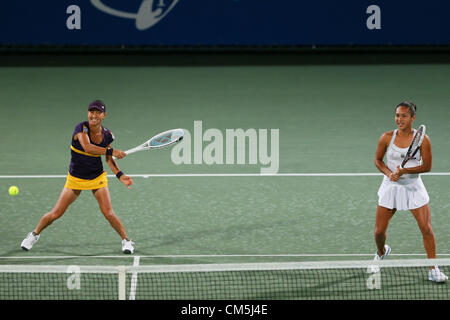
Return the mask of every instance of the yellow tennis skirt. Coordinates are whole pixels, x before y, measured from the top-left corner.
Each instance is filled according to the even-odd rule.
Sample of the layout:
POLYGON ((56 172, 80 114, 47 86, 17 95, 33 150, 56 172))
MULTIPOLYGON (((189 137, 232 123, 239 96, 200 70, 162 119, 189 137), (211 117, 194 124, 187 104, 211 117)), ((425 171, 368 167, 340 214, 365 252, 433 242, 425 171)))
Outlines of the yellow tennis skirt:
POLYGON ((93 190, 103 188, 108 186, 107 173, 105 170, 103 173, 96 178, 91 180, 76 178, 78 177, 74 177, 68 173, 65 186, 67 188, 77 190, 93 190))

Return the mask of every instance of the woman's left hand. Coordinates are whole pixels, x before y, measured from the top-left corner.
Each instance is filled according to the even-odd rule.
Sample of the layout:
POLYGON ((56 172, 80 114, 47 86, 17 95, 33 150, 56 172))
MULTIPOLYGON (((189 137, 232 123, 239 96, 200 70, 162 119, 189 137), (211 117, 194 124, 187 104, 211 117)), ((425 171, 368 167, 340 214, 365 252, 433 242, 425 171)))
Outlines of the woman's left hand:
POLYGON ((396 171, 395 174, 399 177, 403 175, 404 173, 404 169, 399 166, 398 166, 396 171))
POLYGON ((130 187, 133 183, 133 181, 131 177, 125 175, 121 175, 123 176, 120 176, 120 181, 125 185, 126 185, 129 190, 130 188, 130 187))

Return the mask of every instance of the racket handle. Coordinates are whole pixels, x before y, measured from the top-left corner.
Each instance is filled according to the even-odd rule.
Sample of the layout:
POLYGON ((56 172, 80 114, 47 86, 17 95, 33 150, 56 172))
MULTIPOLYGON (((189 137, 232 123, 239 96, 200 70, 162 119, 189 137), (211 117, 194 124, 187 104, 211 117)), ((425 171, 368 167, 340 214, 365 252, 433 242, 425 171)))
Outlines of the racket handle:
POLYGON ((128 155, 134 153, 138 151, 144 150, 145 149, 140 146, 133 148, 123 152, 127 153, 125 154, 128 155))
MULTIPOLYGON (((131 149, 123 152, 127 153, 125 154, 128 155, 134 153, 138 151, 143 150, 142 148, 138 147, 131 149)), ((116 160, 116 157, 113 156, 113 159, 116 160)))

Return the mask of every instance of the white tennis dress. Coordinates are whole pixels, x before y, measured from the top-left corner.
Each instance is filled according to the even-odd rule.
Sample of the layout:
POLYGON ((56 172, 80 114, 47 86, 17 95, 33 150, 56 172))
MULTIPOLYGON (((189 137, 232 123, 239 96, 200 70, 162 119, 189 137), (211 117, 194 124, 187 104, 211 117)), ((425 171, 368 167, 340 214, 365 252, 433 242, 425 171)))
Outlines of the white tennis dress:
MULTIPOLYGON (((429 202, 429 196, 425 187, 419 174, 403 174, 397 182, 391 181, 385 175, 377 193, 379 197, 378 203, 380 206, 391 209, 395 208, 398 210, 409 210, 418 208, 423 206, 429 202)), ((407 152, 408 148, 399 148, 394 143, 397 134, 397 130, 395 130, 386 153, 386 165, 392 172, 396 171, 398 166, 400 166, 407 152)), ((419 150, 414 157, 406 163, 405 168, 420 166, 422 163, 422 158, 419 150)), ((416 130, 414 130, 415 135, 416 130)))

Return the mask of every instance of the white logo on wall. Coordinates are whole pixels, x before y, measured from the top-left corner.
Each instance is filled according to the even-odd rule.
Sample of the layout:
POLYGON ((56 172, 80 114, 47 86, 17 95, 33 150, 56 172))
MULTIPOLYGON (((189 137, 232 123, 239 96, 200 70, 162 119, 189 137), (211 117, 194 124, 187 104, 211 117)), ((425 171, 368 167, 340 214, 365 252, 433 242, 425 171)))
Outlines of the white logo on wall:
POLYGON ((174 7, 180 0, 143 0, 137 12, 137 13, 121 11, 110 7, 106 5, 100 0, 91 0, 91 4, 100 10, 106 13, 117 17, 135 20, 136 28, 141 31, 151 28, 153 26, 163 19, 174 7), (154 7, 154 3, 156 4, 154 7))
POLYGON ((371 15, 367 18, 366 23, 366 27, 370 30, 372 30, 377 29, 377 30, 381 29, 381 10, 379 6, 375 5, 369 5, 371 6, 367 7, 366 13, 371 15))

